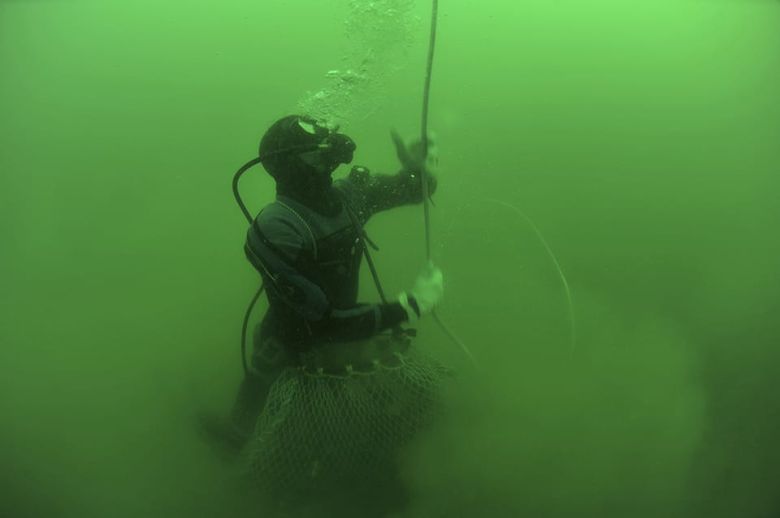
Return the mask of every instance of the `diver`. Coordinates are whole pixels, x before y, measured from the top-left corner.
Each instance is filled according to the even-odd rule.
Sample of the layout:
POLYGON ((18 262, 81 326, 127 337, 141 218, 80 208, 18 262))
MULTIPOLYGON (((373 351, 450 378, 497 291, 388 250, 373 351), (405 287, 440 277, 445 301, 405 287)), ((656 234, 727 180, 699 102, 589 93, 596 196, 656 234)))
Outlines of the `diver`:
MULTIPOLYGON (((346 178, 334 181, 331 176, 340 165, 352 163, 356 144, 351 138, 310 117, 291 115, 274 122, 262 138, 259 147, 259 161, 276 182, 276 198, 258 214, 248 229, 244 250, 247 258, 260 274, 266 287, 269 308, 254 332, 250 371, 241 384, 229 421, 206 423, 208 433, 236 452, 242 449, 254 430, 272 385, 285 368, 300 366, 315 355, 320 363, 312 368, 342 367, 374 363, 390 356, 394 349, 408 347, 409 340, 400 324, 413 323, 435 307, 442 297, 443 279, 441 270, 428 264, 417 277, 414 288, 391 301, 386 300, 378 284, 383 303, 363 304, 357 302, 359 271, 367 246, 374 246, 362 228, 372 215, 395 207, 422 202, 422 168, 427 166, 419 143, 408 148, 395 132, 392 136, 402 168, 396 175, 376 175, 363 167, 355 166, 346 178), (365 346, 365 340, 389 331, 393 338, 385 347, 365 346)), ((436 190, 436 178, 428 173, 429 194, 436 190)))

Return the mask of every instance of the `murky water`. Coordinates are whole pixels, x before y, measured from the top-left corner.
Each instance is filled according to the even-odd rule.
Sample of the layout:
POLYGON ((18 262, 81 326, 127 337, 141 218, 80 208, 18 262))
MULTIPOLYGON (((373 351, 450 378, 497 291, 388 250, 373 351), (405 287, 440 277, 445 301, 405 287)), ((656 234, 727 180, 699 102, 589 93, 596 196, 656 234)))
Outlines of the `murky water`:
MULTIPOLYGON (((767 1, 557 2, 442 2, 430 122, 438 136, 440 188, 433 211, 434 254, 445 273, 448 293, 439 313, 471 347, 481 366, 476 374, 430 320, 421 322, 417 344, 460 372, 460 387, 447 397, 454 415, 421 440, 406 462, 404 476, 413 496, 407 516, 773 517, 780 513, 776 487, 780 419, 777 412, 778 318, 780 119, 780 3, 767 1), (577 345, 572 354, 565 297, 554 266, 528 224, 504 203, 524 211, 541 230, 570 280, 577 326, 577 345)), ((0 292, 0 413, 0 516, 254 516, 265 511, 242 492, 232 469, 196 434, 196 414, 227 409, 241 375, 238 342, 240 317, 259 280, 242 255, 245 225, 230 193, 231 174, 254 154, 261 134, 274 119, 312 104, 318 91, 331 96, 330 113, 358 143, 355 161, 377 171, 396 171, 390 127, 412 138, 418 131, 428 12, 427 2, 104 2, 0 1, 0 262, 3 274, 0 292), (346 90, 361 49, 371 56, 346 90)), ((375 258, 389 294, 408 287, 424 257, 421 210, 407 207, 378 216, 368 229, 382 250, 375 258)), ((248 204, 256 211, 274 194, 271 179, 256 171, 242 183, 248 204)), ((376 300, 366 275, 362 298, 376 300)))

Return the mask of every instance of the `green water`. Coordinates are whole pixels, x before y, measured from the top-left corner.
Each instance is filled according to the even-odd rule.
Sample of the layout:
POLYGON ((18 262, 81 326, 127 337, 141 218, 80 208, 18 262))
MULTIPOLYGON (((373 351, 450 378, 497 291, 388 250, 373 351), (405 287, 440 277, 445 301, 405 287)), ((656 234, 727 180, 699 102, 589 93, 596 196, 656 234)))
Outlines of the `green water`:
MULTIPOLYGON (((407 516, 652 517, 772 518, 780 515, 778 376, 780 368, 778 192, 780 164, 780 4, 773 1, 441 1, 440 33, 430 115, 440 149, 440 187, 433 210, 434 255, 444 271, 448 289, 440 313, 472 349, 481 366, 476 374, 430 320, 421 322, 418 344, 460 371, 462 385, 449 399, 453 419, 422 439, 404 472, 415 497, 407 516), (510 203, 527 213, 543 232, 571 283, 579 342, 571 355, 565 297, 553 266, 524 220, 492 199, 510 203)), ((252 156, 264 128, 327 84, 326 71, 342 68, 365 45, 377 46, 377 60, 343 127, 359 143, 355 162, 389 173, 397 167, 388 133, 391 126, 412 137, 418 130, 429 4, 398 2, 411 10, 397 27, 359 15, 368 31, 356 29, 354 14, 368 2, 324 1, 151 2, 0 1, 0 367, 0 517, 260 516, 236 487, 233 474, 195 434, 194 415, 227 409, 241 375, 237 341, 241 316, 259 280, 242 255, 245 223, 230 194, 231 173, 252 156)), ((390 294, 409 286, 424 258, 420 208, 404 208, 378 216, 367 229, 382 248, 376 259, 390 294)), ((256 210, 273 195, 272 182, 258 170, 242 183, 248 203, 256 210)), ((363 300, 376 299, 365 277, 363 300)))

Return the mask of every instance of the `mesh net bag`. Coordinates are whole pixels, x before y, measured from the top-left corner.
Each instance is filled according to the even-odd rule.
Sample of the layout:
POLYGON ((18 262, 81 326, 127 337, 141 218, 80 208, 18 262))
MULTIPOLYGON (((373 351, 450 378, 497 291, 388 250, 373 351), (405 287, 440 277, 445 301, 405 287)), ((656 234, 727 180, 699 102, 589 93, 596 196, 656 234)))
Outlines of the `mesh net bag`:
POLYGON ((374 359, 367 368, 356 368, 350 364, 342 364, 340 369, 328 369, 312 365, 311 358, 301 366, 284 370, 271 388, 265 407, 258 420, 254 436, 247 447, 248 474, 254 486, 277 501, 307 499, 347 488, 352 492, 386 485, 387 479, 395 474, 399 451, 434 419, 439 410, 438 395, 441 383, 447 375, 447 370, 436 361, 412 349, 404 352, 394 350, 380 360, 374 359))

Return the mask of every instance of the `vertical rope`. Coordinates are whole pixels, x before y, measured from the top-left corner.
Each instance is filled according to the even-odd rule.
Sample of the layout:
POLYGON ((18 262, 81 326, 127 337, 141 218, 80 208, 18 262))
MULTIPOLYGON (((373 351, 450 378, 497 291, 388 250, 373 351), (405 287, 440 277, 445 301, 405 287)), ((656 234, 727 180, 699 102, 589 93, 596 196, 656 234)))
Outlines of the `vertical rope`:
POLYGON ((423 164, 421 172, 421 177, 423 201, 426 255, 428 261, 432 260, 430 217, 430 208, 427 161, 429 142, 428 134, 429 103, 437 33, 438 9, 438 0, 432 0, 432 8, 430 34, 428 54, 424 87, 421 128, 421 140, 423 152, 423 164))
MULTIPOLYGON (((429 44, 423 98, 421 129, 421 140, 423 152, 423 161, 420 173, 421 177, 423 201, 426 259, 430 262, 432 261, 432 241, 430 223, 430 205, 427 164, 429 142, 428 133, 428 127, 430 92, 437 34, 438 10, 438 0, 432 0, 432 8, 429 44)), ((432 315, 447 337, 456 344, 476 368, 476 361, 469 349, 449 328, 434 311, 432 315)))

